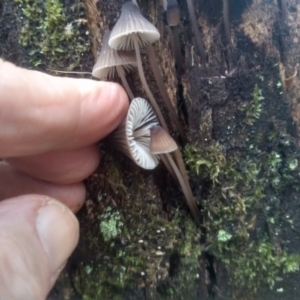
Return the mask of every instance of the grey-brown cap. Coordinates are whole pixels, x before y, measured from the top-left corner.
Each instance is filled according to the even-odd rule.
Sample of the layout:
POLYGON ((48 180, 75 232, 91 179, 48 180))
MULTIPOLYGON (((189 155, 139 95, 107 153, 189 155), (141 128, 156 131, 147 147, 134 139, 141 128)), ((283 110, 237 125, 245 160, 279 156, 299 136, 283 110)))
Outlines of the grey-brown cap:
POLYGON ((150 131, 151 127, 158 125, 158 121, 152 108, 146 100, 142 98, 134 98, 131 103, 128 111, 127 116, 120 126, 112 133, 110 140, 115 144, 116 148, 125 154, 135 162, 139 166, 145 169, 153 169, 159 164, 159 156, 151 153, 150 148, 150 131))
POLYGON ((116 66, 121 66, 127 71, 136 66, 136 58, 135 54, 129 51, 117 51, 113 49, 108 45, 108 41, 111 33, 110 31, 106 31, 103 38, 103 44, 99 55, 97 61, 92 70, 92 75, 97 78, 103 80, 109 79, 114 77, 116 72, 116 66))
POLYGON ((134 44, 131 36, 134 32, 138 35, 139 43, 142 46, 153 43, 160 38, 160 34, 155 26, 148 21, 141 13, 137 5, 130 1, 123 4, 120 16, 111 33, 109 41, 109 46, 117 50, 134 50, 134 44))
POLYGON ((169 133, 164 130, 161 126, 157 125, 153 125, 150 129, 150 152, 153 154, 158 154, 169 153, 175 151, 178 147, 178 146, 175 141, 170 135, 169 133))

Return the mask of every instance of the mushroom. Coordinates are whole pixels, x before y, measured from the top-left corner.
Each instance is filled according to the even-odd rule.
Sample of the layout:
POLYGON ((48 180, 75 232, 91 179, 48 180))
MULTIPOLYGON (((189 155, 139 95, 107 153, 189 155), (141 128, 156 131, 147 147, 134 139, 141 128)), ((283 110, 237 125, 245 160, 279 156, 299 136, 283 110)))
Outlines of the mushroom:
MULTIPOLYGON (((121 14, 111 33, 109 41, 109 45, 113 48, 120 50, 125 49, 129 50, 134 48, 136 51, 138 71, 143 85, 156 114, 163 128, 168 132, 167 126, 160 110, 147 84, 143 70, 140 54, 139 44, 144 45, 156 41, 160 36, 158 30, 147 20, 142 15, 138 7, 133 2, 126 2, 122 7, 121 14)), ((192 194, 188 178, 183 160, 180 152, 178 149, 174 151, 174 157, 186 185, 192 194)), ((164 82, 161 78, 158 82, 164 82)), ((157 69, 156 67, 151 69, 157 69)), ((157 72, 155 73, 159 74, 161 73, 157 72)))
POLYGON ((136 67, 136 60, 135 56, 132 52, 126 51, 117 51, 113 49, 108 45, 108 41, 111 33, 110 31, 106 31, 103 38, 103 44, 99 55, 96 63, 93 68, 92 73, 93 76, 101 80, 105 80, 114 77, 116 72, 121 79, 123 85, 131 100, 134 98, 133 94, 129 86, 125 76, 125 71, 129 71, 132 67, 136 67))
POLYGON ((164 129, 158 125, 155 125, 150 128, 150 152, 153 154, 160 154, 160 157, 169 171, 173 177, 177 179, 181 187, 188 205, 192 213, 196 223, 200 224, 199 223, 200 214, 192 193, 189 183, 190 182, 186 182, 174 161, 173 157, 169 153, 178 150, 178 147, 176 143, 164 129))
POLYGON ((135 56, 132 52, 128 51, 117 51, 108 46, 108 42, 111 31, 106 31, 103 38, 103 44, 100 53, 91 73, 89 72, 63 71, 48 69, 57 73, 72 74, 91 74, 92 76, 101 80, 106 80, 114 77, 116 72, 120 78, 125 89, 131 100, 134 98, 133 94, 130 88, 125 76, 125 72, 130 70, 134 67, 136 67, 136 60, 135 56))
POLYGON ((147 44, 147 43, 151 43, 159 39, 160 35, 157 29, 146 19, 142 16, 139 9, 137 5, 132 2, 125 2, 122 6, 121 14, 111 33, 109 41, 109 46, 117 50, 131 50, 135 49, 137 61, 138 70, 142 84, 157 115, 162 126, 167 130, 167 126, 161 112, 147 83, 144 73, 141 60, 140 51, 140 45, 143 46, 147 44))
POLYGON ((153 169, 159 164, 159 156, 150 152, 150 131, 151 127, 158 125, 158 121, 152 108, 146 100, 142 98, 134 98, 131 103, 125 119, 114 132, 110 135, 109 140, 113 142, 119 150, 125 154, 139 166, 144 169, 153 169))
POLYGON ((144 169, 152 170, 158 165, 160 157, 161 158, 172 175, 178 179, 188 204, 194 217, 196 222, 199 222, 199 211, 191 192, 189 184, 186 183, 172 157, 169 153, 177 150, 178 146, 174 140, 163 128, 158 125, 158 121, 152 108, 148 102, 142 98, 134 98, 131 103, 126 117, 119 127, 110 135, 109 140, 111 142, 115 145, 117 149, 125 154, 139 166, 144 169))
POLYGON ((193 4, 193 0, 186 0, 189 12, 190 20, 192 24, 192 28, 195 36, 196 42, 200 56, 203 62, 205 63, 206 61, 206 55, 205 51, 201 37, 198 27, 196 18, 195 13, 195 9, 193 4))
POLYGON ((152 125, 150 129, 150 146, 149 146, 151 154, 160 154, 167 153, 175 151, 178 147, 176 143, 172 137, 161 127, 158 125, 152 125))
POLYGON ((121 14, 112 31, 109 41, 109 45, 116 50, 135 50, 136 53, 137 63, 139 74, 142 84, 163 128, 167 131, 167 126, 155 99, 147 83, 144 73, 140 53, 140 46, 146 46, 149 59, 158 87, 167 107, 173 121, 176 125, 183 141, 185 141, 185 135, 176 115, 174 108, 165 88, 161 74, 156 62, 154 51, 151 45, 154 42, 159 39, 160 35, 156 27, 149 22, 141 13, 137 5, 132 2, 127 2, 122 5, 121 14))

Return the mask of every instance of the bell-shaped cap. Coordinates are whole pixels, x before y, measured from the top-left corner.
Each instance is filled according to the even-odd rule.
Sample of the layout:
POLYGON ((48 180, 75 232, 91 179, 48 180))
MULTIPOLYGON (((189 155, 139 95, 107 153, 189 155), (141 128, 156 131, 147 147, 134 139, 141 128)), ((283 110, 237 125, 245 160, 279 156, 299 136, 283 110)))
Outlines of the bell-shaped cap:
POLYGON ((102 47, 96 63, 93 68, 92 75, 96 78, 103 80, 109 79, 114 77, 116 72, 116 67, 121 66, 127 71, 136 66, 136 57, 134 53, 127 51, 117 51, 113 49, 108 45, 108 41, 111 33, 110 31, 106 31, 103 38, 103 45, 102 47))
POLYGON ((167 18, 167 22, 169 26, 177 26, 180 22, 180 11, 177 0, 169 0, 167 6, 167 12, 166 16, 167 18))
POLYGON ((134 161, 139 167, 146 169, 153 169, 159 164, 159 156, 151 153, 150 148, 150 141, 151 143, 150 132, 152 127, 158 125, 158 120, 150 104, 144 98, 134 98, 131 103, 126 118, 122 123, 112 134, 110 139, 115 145, 117 149, 121 151, 134 161))
POLYGON ((162 127, 158 125, 155 125, 150 128, 150 152, 153 154, 160 154, 167 153, 175 151, 178 147, 178 146, 175 141, 169 134, 169 133, 165 131, 162 127))
POLYGON ((132 34, 136 33, 138 37, 140 46, 144 46, 148 44, 152 44, 160 38, 160 34, 155 26, 148 21, 141 13, 137 5, 130 1, 123 4, 120 16, 111 33, 109 41, 109 46, 117 50, 134 50, 134 43, 132 38, 132 34))

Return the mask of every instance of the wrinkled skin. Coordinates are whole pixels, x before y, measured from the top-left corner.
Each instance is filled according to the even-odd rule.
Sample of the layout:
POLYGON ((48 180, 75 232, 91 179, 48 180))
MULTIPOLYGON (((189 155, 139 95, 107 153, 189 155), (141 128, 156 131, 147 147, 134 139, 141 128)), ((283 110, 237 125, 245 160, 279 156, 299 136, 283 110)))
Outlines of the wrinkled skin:
POLYGON ((85 188, 82 181, 96 169, 100 160, 100 153, 95 144, 115 129, 125 116, 128 108, 127 95, 118 84, 82 79, 58 78, 42 73, 19 68, 7 62, 0 60, 0 157, 4 159, 0 164, 0 279, 1 299, 45 299, 48 293, 78 242, 79 234, 78 222, 74 214, 82 206, 85 199, 85 188))

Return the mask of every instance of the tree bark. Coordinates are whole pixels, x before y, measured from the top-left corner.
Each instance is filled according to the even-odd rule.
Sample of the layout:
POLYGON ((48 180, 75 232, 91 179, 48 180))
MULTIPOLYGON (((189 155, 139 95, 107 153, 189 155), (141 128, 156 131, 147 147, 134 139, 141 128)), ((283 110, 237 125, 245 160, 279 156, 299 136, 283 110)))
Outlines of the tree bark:
MULTIPOLYGON (((140 1, 140 10, 160 31, 162 39, 154 46, 169 96, 188 135, 188 143, 182 147, 189 171, 193 192, 202 209, 203 219, 201 229, 194 227, 179 188, 163 167, 149 173, 141 170, 106 146, 101 145, 102 159, 100 167, 87 181, 87 203, 78 215, 81 225, 81 239, 78 247, 48 299, 96 299, 104 289, 111 300, 117 295, 124 299, 183 299, 225 299, 299 299, 299 271, 287 272, 285 263, 279 263, 287 255, 298 255, 300 247, 299 231, 300 227, 299 192, 296 184, 299 179, 300 88, 298 70, 300 55, 300 34, 298 28, 300 24, 300 5, 297 0, 276 1, 252 0, 229 0, 229 17, 232 45, 227 43, 222 14, 222 0, 194 1, 198 25, 202 36, 208 61, 204 65, 198 54, 189 19, 186 1, 180 0, 179 4, 181 11, 180 38, 183 63, 181 75, 177 75, 162 4, 157 1, 140 1), (101 226, 113 218, 120 232, 114 239, 104 241, 101 226), (261 282, 239 282, 241 278, 250 281, 250 271, 265 275, 261 282), (262 269, 247 266, 247 262, 258 264, 262 269), (282 4, 288 9, 282 11, 282 4), (283 280, 277 282, 279 275, 283 280)), ((77 67, 86 71, 91 70, 100 48, 104 31, 112 28, 118 17, 123 0, 85 0, 80 2, 84 10, 84 17, 78 12, 77 18, 88 20, 80 32, 84 38, 89 31, 90 51, 85 53, 77 67)), ((22 66, 34 68, 28 59, 31 48, 18 45, 19 36, 23 26, 20 7, 7 0, 0 4, 0 56, 22 66)), ((143 61, 149 86, 160 104, 162 102, 144 52, 143 61)), ((127 77, 135 96, 144 96, 136 70, 127 77)), ((72 13, 67 7, 76 3, 68 0, 63 2, 67 15, 72 13)), ((297 258, 293 256, 294 266, 298 264, 297 258)), ((66 68, 71 64, 66 60, 66 68)))

